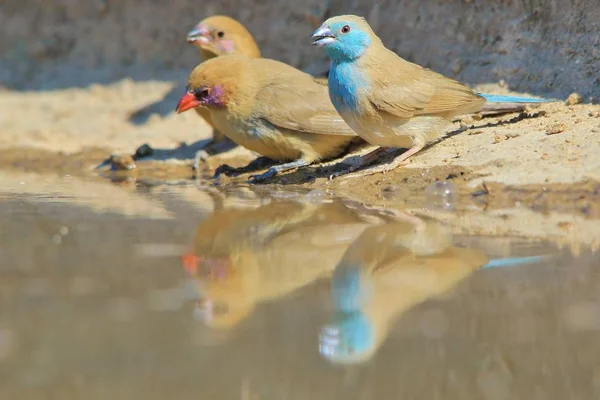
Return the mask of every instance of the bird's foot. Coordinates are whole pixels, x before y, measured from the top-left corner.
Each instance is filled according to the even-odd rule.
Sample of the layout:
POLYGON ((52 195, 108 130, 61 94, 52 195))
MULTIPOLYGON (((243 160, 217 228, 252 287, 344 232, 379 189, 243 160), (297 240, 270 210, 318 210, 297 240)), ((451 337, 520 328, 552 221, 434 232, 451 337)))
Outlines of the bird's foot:
POLYGON ((249 183, 256 183, 264 181, 269 179, 279 173, 309 165, 311 163, 308 161, 303 159, 300 159, 287 163, 274 166, 264 173, 259 175, 254 175, 249 178, 249 183))
POLYGON ((398 167, 408 165, 410 162, 410 160, 405 160, 397 164, 393 162, 385 164, 377 165, 367 168, 364 170, 353 173, 346 174, 343 179, 350 179, 367 176, 379 173, 383 173, 388 172, 398 167))
MULTIPOLYGON (((353 171, 357 169, 357 167, 350 171, 343 171, 337 175, 346 175, 343 179, 351 179, 371 175, 378 173, 384 173, 395 169, 401 166, 407 165, 411 156, 423 148, 423 146, 413 146, 413 147, 394 158, 393 160, 387 163, 373 166, 359 172, 350 174, 353 171)), ((388 153, 391 149, 378 149, 364 156, 365 157, 377 158, 382 153, 374 154, 379 150, 383 150, 388 153)))
POLYGON ((274 161, 268 158, 264 157, 258 157, 247 165, 243 167, 238 168, 234 168, 226 164, 219 166, 215 171, 213 178, 215 179, 219 178, 220 175, 224 174, 229 177, 238 176, 244 173, 252 172, 273 165, 274 161))
POLYGON ((218 168, 217 167, 213 176, 213 179, 219 179, 221 175, 225 175, 229 177, 232 177, 237 176, 244 172, 245 171, 240 171, 241 168, 235 168, 230 166, 226 164, 221 164, 218 168))
POLYGON ((276 175, 279 172, 274 168, 276 167, 271 167, 270 169, 265 172, 261 174, 255 175, 251 175, 248 180, 249 183, 256 183, 264 181, 269 179, 276 175))
MULTIPOLYGON (((340 176, 349 174, 365 166, 369 165, 373 162, 378 159, 380 155, 389 151, 389 149, 385 148, 378 148, 362 156, 358 157, 351 157, 344 161, 350 161, 350 166, 340 171, 334 173, 329 176, 330 180, 334 179, 340 176)), ((347 164, 346 162, 343 163, 347 164)))

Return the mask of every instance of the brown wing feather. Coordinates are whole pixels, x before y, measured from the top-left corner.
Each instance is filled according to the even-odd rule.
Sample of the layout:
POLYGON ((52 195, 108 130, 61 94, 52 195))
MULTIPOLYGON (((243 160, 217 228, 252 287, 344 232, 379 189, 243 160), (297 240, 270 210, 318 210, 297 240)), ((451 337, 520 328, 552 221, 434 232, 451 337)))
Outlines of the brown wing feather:
POLYGON ((356 136, 355 132, 347 125, 335 109, 329 98, 327 86, 315 82, 314 77, 286 65, 283 71, 274 72, 270 80, 257 92, 256 101, 261 117, 273 124, 282 128, 304 132, 333 135, 356 136))
POLYGON ((397 116, 401 118, 409 118, 416 115, 453 115, 476 111, 485 101, 482 97, 477 95, 469 88, 457 81, 447 78, 440 74, 403 60, 394 53, 382 47, 372 49, 367 60, 367 65, 370 64, 372 82, 370 100, 373 105, 380 110, 397 116))

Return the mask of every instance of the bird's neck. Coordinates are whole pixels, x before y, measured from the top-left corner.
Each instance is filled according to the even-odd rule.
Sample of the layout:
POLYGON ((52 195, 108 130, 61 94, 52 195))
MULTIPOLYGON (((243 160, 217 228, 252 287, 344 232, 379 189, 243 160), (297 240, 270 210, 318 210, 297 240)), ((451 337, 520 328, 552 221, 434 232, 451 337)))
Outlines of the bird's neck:
POLYGON ((199 48, 200 57, 202 62, 206 61, 213 58, 217 57, 217 55, 213 52, 212 51, 201 48, 199 48))
POLYGON ((329 75, 329 88, 331 100, 338 112, 349 111, 356 111, 359 107, 360 99, 359 92, 363 89, 369 86, 368 81, 364 73, 362 73, 357 63, 348 61, 342 62, 333 61, 329 75))
POLYGON ((326 46, 325 50, 328 56, 331 58, 332 62, 341 63, 348 62, 352 62, 361 57, 364 53, 366 49, 364 46, 352 46, 345 46, 343 49, 337 46, 326 46))

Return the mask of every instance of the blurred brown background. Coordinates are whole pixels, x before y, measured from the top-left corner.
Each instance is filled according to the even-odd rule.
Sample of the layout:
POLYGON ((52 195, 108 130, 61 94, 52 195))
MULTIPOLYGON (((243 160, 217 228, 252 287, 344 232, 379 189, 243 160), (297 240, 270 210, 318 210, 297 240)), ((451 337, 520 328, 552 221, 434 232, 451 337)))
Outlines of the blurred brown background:
POLYGON ((574 91, 580 92, 586 100, 598 92, 600 57, 600 3, 596 0, 389 0, 318 1, 266 0, 245 1, 239 0, 206 1, 176 0, 167 2, 156 0, 91 0, 87 1, 61 0, 4 0, 0 6, 0 85, 16 89, 49 89, 84 85, 94 82, 112 82, 128 75, 138 80, 155 79, 184 80, 188 71, 198 60, 196 51, 185 43, 186 32, 199 20, 212 14, 223 13, 241 20, 257 38, 265 56, 285 61, 310 72, 322 70, 325 63, 324 53, 310 46, 308 38, 315 25, 329 16, 350 13, 366 16, 387 45, 405 58, 471 84, 505 81, 509 89, 537 94, 564 97, 574 91))

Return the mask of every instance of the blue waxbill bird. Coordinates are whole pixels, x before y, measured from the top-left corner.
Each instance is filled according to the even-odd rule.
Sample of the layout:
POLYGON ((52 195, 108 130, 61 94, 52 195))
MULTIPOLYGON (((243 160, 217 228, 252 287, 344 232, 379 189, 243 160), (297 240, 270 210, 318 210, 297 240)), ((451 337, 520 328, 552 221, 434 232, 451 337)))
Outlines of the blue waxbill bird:
POLYGON ((351 172, 373 161, 388 148, 409 148, 388 164, 372 167, 357 176, 392 170, 402 164, 426 145, 444 136, 450 130, 452 117, 477 112, 483 109, 486 101, 514 103, 536 103, 549 101, 544 99, 479 94, 457 81, 403 59, 385 47, 364 18, 352 15, 344 15, 328 19, 312 35, 312 44, 323 48, 332 61, 328 80, 329 94, 335 108, 354 131, 369 143, 381 147, 361 158, 359 162, 340 174, 351 172))

